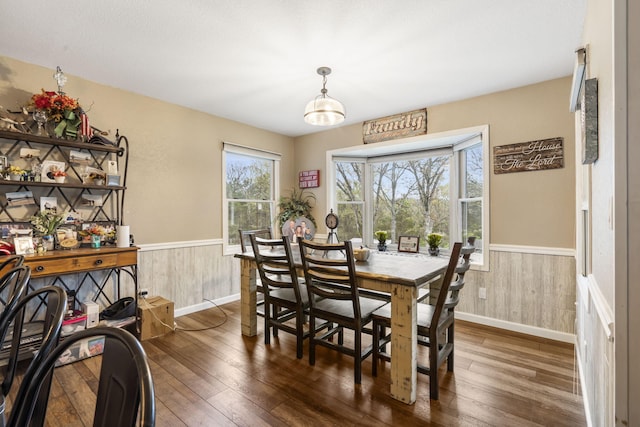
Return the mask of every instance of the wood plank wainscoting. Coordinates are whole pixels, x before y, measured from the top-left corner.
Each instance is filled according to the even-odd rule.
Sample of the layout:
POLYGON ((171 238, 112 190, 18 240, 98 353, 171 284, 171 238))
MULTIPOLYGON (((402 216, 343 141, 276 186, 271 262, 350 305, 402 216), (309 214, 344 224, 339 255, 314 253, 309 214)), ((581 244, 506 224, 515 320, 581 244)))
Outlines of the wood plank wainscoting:
MULTIPOLYGON (((574 249, 565 249, 496 245, 490 245, 490 271, 469 270, 460 305, 455 309, 463 319, 562 341, 573 342, 575 316, 576 288, 574 249), (482 287, 486 288, 487 298, 480 300, 478 290, 482 287)), ((224 253, 221 239, 148 245, 139 244, 139 289, 148 289, 149 295, 160 295, 175 302, 176 316, 211 307, 207 300, 214 300, 219 304, 239 299, 240 285, 240 263, 233 255, 224 253)))

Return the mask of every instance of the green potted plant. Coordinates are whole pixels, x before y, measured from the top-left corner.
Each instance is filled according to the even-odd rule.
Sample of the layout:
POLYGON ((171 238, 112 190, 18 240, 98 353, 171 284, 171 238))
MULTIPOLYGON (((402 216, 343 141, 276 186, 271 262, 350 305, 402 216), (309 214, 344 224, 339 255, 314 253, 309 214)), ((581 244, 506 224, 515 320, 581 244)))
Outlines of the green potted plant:
POLYGON ((388 238, 388 232, 383 230, 379 230, 374 233, 374 235, 378 241, 378 250, 381 251, 386 251, 387 247, 386 242, 388 238))
POLYGON ((443 237, 443 235, 439 233, 431 233, 427 235, 427 243, 429 247, 428 251, 430 255, 435 256, 439 255, 439 245, 441 244, 443 237))
POLYGON ((317 227, 315 219, 312 215, 311 211, 315 204, 316 198, 314 194, 303 190, 298 190, 294 188, 291 191, 289 196, 281 196, 278 204, 279 212, 276 218, 281 229, 288 220, 301 217, 305 217, 313 223, 317 227))
POLYGON ((42 243, 45 250, 53 250, 55 246, 55 241, 54 237, 56 229, 63 223, 64 213, 57 213, 56 211, 44 209, 32 216, 30 221, 37 235, 42 237, 42 243))

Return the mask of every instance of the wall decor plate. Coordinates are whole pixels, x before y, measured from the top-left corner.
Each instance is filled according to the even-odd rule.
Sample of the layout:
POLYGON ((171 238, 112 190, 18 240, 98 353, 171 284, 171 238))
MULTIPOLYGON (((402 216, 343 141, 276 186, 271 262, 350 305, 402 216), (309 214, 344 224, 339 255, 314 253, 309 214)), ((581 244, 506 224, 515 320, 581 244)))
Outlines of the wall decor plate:
POLYGON ((65 162, 56 161, 50 160, 46 160, 42 163, 41 180, 43 182, 48 182, 52 183, 55 182, 54 175, 53 177, 53 172, 60 170, 64 171, 66 166, 65 162))

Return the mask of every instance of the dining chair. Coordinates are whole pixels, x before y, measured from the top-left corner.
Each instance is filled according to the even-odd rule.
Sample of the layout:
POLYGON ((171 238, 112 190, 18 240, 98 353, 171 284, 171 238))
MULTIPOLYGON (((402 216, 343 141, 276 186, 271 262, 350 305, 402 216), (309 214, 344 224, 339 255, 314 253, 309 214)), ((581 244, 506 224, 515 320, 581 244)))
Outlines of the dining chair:
MULTIPOLYGON (((464 277, 466 272, 469 270, 471 262, 470 257, 475 251, 475 237, 469 237, 466 244, 461 248, 459 264, 456 267, 456 276, 449 289, 449 294, 447 299, 445 302, 445 308, 449 310, 453 309, 458 303, 460 299, 459 294, 465 283, 464 277)), ((418 302, 425 302, 429 296, 429 286, 419 288, 418 302)))
MULTIPOLYGON (((291 246, 288 237, 284 236, 280 239, 264 239, 251 234, 250 240, 262 284, 264 296, 264 344, 270 344, 271 330, 274 337, 278 337, 278 329, 296 336, 296 355, 299 359, 303 357, 303 340, 309 337, 309 331, 304 328, 306 313, 309 306, 309 298, 304 279, 298 277, 296 268, 294 264, 291 246), (290 324, 293 319, 294 327, 290 324)), ((317 324, 316 330, 324 328, 325 324, 317 324)))
MULTIPOLYGON (((251 247, 250 236, 254 235, 264 239, 272 239, 273 235, 270 228, 261 228, 259 229, 243 230, 239 229, 238 231, 240 240, 240 244, 242 253, 246 252, 251 247)), ((257 315, 264 316, 264 296, 263 287, 259 278, 256 278, 256 301, 257 315)))
MULTIPOLYGON (((418 344, 428 347, 429 361, 429 366, 421 365, 418 360, 417 368, 418 372, 429 375, 430 387, 430 399, 437 400, 439 396, 438 375, 438 368, 446 360, 453 357, 453 341, 448 341, 447 329, 454 321, 453 311, 446 310, 444 306, 447 299, 449 290, 459 259, 462 243, 457 241, 452 248, 447 269, 442 277, 440 290, 433 289, 431 297, 436 299, 435 305, 425 304, 417 304, 417 334, 418 344)), ((391 307, 389 303, 372 313, 373 327, 373 342, 372 375, 376 377, 379 360, 390 360, 394 356, 385 352, 386 347, 391 341, 392 330, 387 334, 387 330, 391 325, 391 307)), ((453 370, 453 364, 448 365, 448 371, 453 370)))
MULTIPOLYGON (((58 342, 62 326, 63 319, 67 309, 67 294, 62 288, 55 286, 47 286, 24 295, 0 320, 0 342, 10 341, 9 354, 4 377, 2 384, 1 407, 3 411, 0 420, 0 425, 4 426, 6 418, 6 398, 9 394, 13 383, 18 362, 27 354, 32 353, 33 357, 30 362, 26 373, 36 368, 52 350, 58 342), (37 320, 26 322, 27 314, 27 306, 31 306, 44 304, 44 315, 37 320), (31 334, 36 333, 42 338, 32 342, 23 340, 27 331, 31 334), (13 328, 9 327, 13 322, 13 328), (11 337, 8 336, 11 329, 11 337)), ((13 418, 16 405, 21 401, 29 374, 25 374, 15 399, 11 413, 13 418)), ((40 404, 48 398, 49 389, 49 383, 40 395, 33 397, 34 403, 40 404)), ((12 425, 10 420, 8 425, 12 425)))
POLYGON ((140 342, 129 332, 121 328, 99 326, 77 332, 67 337, 58 345, 36 366, 25 373, 16 404, 10 416, 8 426, 13 427, 32 426, 39 427, 44 425, 48 401, 36 403, 36 399, 43 388, 50 388, 46 378, 51 376, 58 358, 73 345, 83 340, 104 336, 104 349, 102 354, 93 426, 117 426, 122 427, 135 426, 138 417, 138 425, 148 427, 155 425, 155 397, 153 381, 146 354, 140 342))
POLYGON ((17 255, 13 255, 5 256, 1 258, 0 265, 0 275, 4 274, 5 270, 11 269, 12 268, 21 266, 24 262, 24 255, 17 255))
POLYGON ((299 239, 298 241, 309 298, 309 364, 315 365, 317 345, 338 351, 354 358, 354 380, 356 384, 361 384, 362 363, 372 352, 372 346, 363 347, 362 340, 365 325, 370 323, 372 313, 387 302, 381 300, 360 296, 356 278, 356 270, 351 241, 339 243, 322 243, 299 239), (344 328, 354 331, 354 346, 350 347, 344 344, 344 328), (319 318, 331 322, 331 326, 318 334, 314 331, 319 318), (338 341, 333 339, 337 335, 338 341))

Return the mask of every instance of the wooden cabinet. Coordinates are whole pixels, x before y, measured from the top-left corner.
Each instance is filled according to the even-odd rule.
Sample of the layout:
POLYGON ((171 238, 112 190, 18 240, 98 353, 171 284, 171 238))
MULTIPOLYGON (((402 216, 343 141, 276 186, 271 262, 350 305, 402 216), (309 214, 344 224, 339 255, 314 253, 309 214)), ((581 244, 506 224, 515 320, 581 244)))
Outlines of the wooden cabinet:
MULTIPOLYGON (((30 218, 40 210, 43 200, 54 200, 58 211, 80 219, 68 228, 77 227, 79 232, 83 227, 98 224, 110 230, 123 223, 123 209, 128 164, 128 141, 126 137, 117 135, 114 143, 94 143, 51 138, 43 136, 0 130, 0 164, 4 166, 15 165, 26 171, 19 182, 12 180, 4 172, 0 178, 0 227, 3 239, 11 241, 11 234, 31 228, 30 218), (53 164, 62 165, 67 175, 64 183, 54 182, 41 171, 34 172, 38 167, 53 164), (101 175, 107 178, 103 181, 94 178, 101 175)), ((98 303, 102 309, 125 296, 137 296, 137 247, 116 248, 114 241, 106 241, 98 248, 57 249, 40 254, 26 255, 25 263, 32 268, 31 289, 48 285, 60 286, 78 295, 76 309, 84 300, 92 300, 98 303)), ((38 314, 37 309, 31 316, 37 320, 38 314)))

